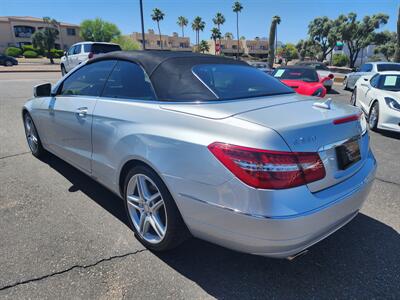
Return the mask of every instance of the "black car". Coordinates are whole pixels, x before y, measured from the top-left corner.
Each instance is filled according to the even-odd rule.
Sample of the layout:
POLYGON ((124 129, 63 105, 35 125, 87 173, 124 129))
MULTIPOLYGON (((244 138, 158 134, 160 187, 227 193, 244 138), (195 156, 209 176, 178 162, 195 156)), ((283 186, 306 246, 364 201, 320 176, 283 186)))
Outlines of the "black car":
POLYGON ((0 54, 0 65, 9 66, 18 65, 18 61, 14 58, 13 57, 2 54, 0 54))

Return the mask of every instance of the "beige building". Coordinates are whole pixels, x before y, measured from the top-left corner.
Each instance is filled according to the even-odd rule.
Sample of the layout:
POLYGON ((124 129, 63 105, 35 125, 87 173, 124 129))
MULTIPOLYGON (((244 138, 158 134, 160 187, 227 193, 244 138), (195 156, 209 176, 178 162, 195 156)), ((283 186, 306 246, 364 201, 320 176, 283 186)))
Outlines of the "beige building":
MULTIPOLYGON (((42 18, 9 16, 0 17, 0 53, 4 52, 5 48, 10 46, 21 47, 24 45, 29 45, 33 43, 31 37, 34 32, 46 26, 42 18)), ((56 49, 67 49, 73 44, 81 41, 79 34, 79 26, 77 25, 60 22, 58 26, 58 29, 60 33, 57 41, 56 39, 56 49)))
MULTIPOLYGON (((172 36, 165 35, 161 35, 162 48, 165 50, 186 51, 192 51, 190 44, 190 39, 187 37, 180 37, 175 31, 172 36)), ((149 29, 147 33, 145 33, 145 41, 146 49, 161 49, 160 42, 160 38, 158 34, 153 31, 155 30, 149 29)), ((138 32, 134 32, 129 36, 135 41, 142 44, 142 33, 138 32)))
MULTIPOLYGON (((268 41, 263 39, 257 38, 253 40, 239 40, 239 54, 241 55, 246 54, 251 56, 256 57, 264 58, 268 56, 268 41)), ((227 56, 235 56, 237 52, 238 41, 233 39, 221 39, 221 53, 227 56)), ((213 39, 208 41, 210 49, 209 53, 214 55, 215 51, 215 45, 213 39)))

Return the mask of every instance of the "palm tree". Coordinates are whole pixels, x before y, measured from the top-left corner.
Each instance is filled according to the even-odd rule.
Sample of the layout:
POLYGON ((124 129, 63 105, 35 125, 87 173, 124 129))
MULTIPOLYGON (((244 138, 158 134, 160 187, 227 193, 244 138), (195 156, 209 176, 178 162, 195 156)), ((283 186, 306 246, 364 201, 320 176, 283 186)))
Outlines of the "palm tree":
MULTIPOLYGON (((216 26, 217 25, 218 30, 220 31, 220 26, 224 24, 225 22, 225 18, 223 14, 219 12, 218 12, 214 18, 213 17, 213 22, 216 26)), ((219 44, 221 44, 221 36, 219 39, 219 44)))
POLYGON ((231 32, 227 32, 224 34, 224 38, 227 39, 233 39, 233 34, 231 32))
POLYGON ((395 53, 394 57, 394 61, 398 63, 400 63, 400 7, 399 7, 397 23, 397 41, 395 53))
POLYGON ((164 19, 165 14, 160 10, 161 9, 156 8, 154 9, 153 10, 153 14, 151 16, 152 20, 157 22, 158 29, 159 35, 159 37, 161 49, 163 48, 161 36, 160 25, 159 27, 159 22, 164 19))
POLYGON ((203 53, 207 51, 208 53, 209 49, 209 44, 206 42, 208 41, 202 40, 199 45, 199 51, 203 53))
POLYGON ((270 68, 274 67, 273 66, 275 55, 275 42, 277 27, 278 24, 280 24, 281 20, 279 16, 274 16, 272 19, 269 36, 269 48, 268 63, 270 68))
POLYGON ((239 13, 243 8, 243 7, 240 2, 235 2, 233 6, 232 7, 234 13, 235 11, 236 15, 237 35, 236 35, 238 39, 237 42, 237 59, 239 56, 239 49, 240 45, 239 36, 239 13))
POLYGON ((184 37, 184 27, 188 25, 188 21, 189 22, 187 18, 183 16, 179 16, 178 19, 177 24, 181 27, 182 31, 182 37, 184 37))
POLYGON ((205 22, 203 21, 201 17, 197 16, 193 21, 192 24, 192 28, 196 33, 196 45, 198 49, 199 47, 199 32, 204 30, 205 26, 205 22))
POLYGON ((58 38, 59 34, 59 23, 54 19, 47 17, 43 17, 43 22, 47 25, 41 29, 35 32, 32 36, 32 40, 34 47, 42 50, 47 52, 47 56, 50 60, 50 64, 54 64, 54 62, 51 50, 55 47, 55 42, 58 38))
POLYGON ((212 31, 211 38, 213 41, 214 39, 214 47, 215 45, 214 50, 215 50, 214 53, 216 56, 216 43, 217 39, 221 39, 222 36, 220 30, 218 28, 214 27, 213 29, 212 27, 211 33, 212 31))

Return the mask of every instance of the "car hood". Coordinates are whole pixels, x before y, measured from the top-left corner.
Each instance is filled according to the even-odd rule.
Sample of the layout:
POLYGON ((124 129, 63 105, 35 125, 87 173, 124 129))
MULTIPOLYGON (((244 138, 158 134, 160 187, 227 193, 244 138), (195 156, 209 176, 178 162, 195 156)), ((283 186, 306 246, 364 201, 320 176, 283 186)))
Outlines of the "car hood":
POLYGON ((161 109, 178 112, 211 119, 223 119, 242 113, 262 108, 266 108, 310 99, 309 97, 302 96, 295 93, 286 94, 253 98, 224 101, 214 101, 194 103, 182 103, 178 102, 172 103, 167 103, 160 105, 161 109))

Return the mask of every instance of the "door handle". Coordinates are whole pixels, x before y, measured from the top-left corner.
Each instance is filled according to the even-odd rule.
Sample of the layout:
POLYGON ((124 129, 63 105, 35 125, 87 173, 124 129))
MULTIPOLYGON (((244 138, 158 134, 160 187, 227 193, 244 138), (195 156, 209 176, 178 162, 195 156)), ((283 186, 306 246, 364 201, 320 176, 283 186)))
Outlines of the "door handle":
POLYGON ((87 107, 81 107, 77 109, 76 113, 77 113, 79 117, 85 117, 87 115, 88 109, 87 107))

